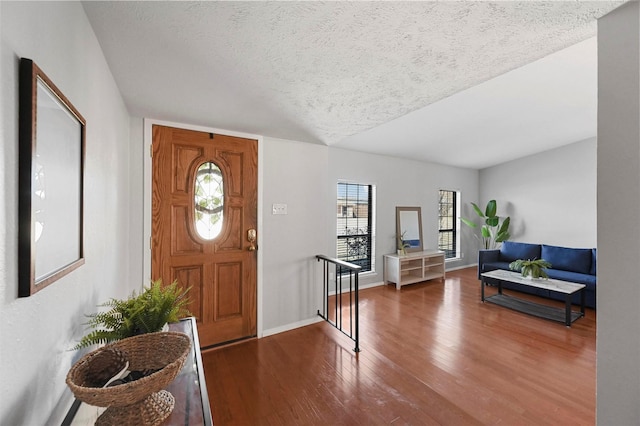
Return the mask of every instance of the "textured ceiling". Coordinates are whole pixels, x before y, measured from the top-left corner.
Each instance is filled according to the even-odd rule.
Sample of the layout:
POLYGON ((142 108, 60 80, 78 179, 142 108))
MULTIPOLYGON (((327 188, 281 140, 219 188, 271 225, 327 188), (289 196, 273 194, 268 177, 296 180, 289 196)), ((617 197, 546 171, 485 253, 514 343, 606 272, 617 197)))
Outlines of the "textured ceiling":
MULTIPOLYGON (((417 142, 404 149, 389 150, 394 141, 382 140, 375 129, 409 113, 429 113, 425 107, 519 67, 596 35, 596 19, 623 2, 552 2, 188 2, 87 2, 83 4, 131 115, 204 125, 277 137, 479 168, 490 164, 480 158, 467 164, 434 157, 417 142), (369 135, 365 144, 358 135, 369 135)), ((439 140, 440 152, 456 141, 439 140)), ((465 126, 464 119, 451 126, 465 126)), ((406 140, 402 133, 394 135, 400 140, 406 140)), ((417 122, 423 122, 425 116, 417 115, 417 122)))
POLYGON ((553 54, 484 82, 396 119, 348 138, 335 145, 342 148, 395 156, 400 151, 404 157, 470 168, 480 169, 596 136, 597 128, 597 39, 593 37, 553 54))

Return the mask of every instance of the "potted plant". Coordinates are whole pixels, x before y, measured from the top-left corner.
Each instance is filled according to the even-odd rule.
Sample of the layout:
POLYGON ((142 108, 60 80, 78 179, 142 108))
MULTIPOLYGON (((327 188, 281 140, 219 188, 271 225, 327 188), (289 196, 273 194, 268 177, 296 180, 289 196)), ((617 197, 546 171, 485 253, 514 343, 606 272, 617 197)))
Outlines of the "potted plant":
MULTIPOLYGON (((482 249, 496 249, 498 243, 508 240, 510 237, 509 231, 510 217, 506 217, 500 222, 500 218, 497 214, 497 205, 496 200, 490 200, 487 204, 484 213, 473 201, 471 204, 476 213, 484 223, 481 227, 481 234, 480 238, 476 235, 482 245, 482 249)), ((460 217, 461 221, 468 226, 472 228, 477 228, 478 226, 474 221, 460 217)))
POLYGON ((403 231, 401 235, 397 237, 398 242, 397 249, 397 254, 400 255, 405 255, 406 253, 406 248, 410 248, 410 244, 404 239, 407 230, 403 231))
POLYGON ((519 259, 509 263, 509 269, 520 272, 524 278, 539 279, 548 279, 548 275, 545 270, 553 265, 544 259, 539 259, 527 260, 519 259))
POLYGON ((113 298, 98 306, 110 308, 108 310, 88 315, 89 320, 86 324, 95 330, 85 335, 73 349, 79 349, 95 344, 108 343, 141 334, 161 331, 165 324, 178 321, 179 319, 190 315, 188 308, 189 300, 187 296, 189 289, 183 290, 175 280, 171 285, 163 286, 160 280, 152 281, 151 286, 137 295, 135 291, 130 298, 123 300, 113 298))

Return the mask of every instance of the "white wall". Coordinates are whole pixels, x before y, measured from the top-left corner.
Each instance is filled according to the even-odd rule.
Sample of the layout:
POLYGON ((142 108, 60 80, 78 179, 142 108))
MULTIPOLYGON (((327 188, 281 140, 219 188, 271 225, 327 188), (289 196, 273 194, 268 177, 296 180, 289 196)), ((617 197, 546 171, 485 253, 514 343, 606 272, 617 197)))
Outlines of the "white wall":
POLYGON ((637 264, 640 259, 640 108, 640 5, 636 2, 630 2, 599 20, 598 29, 599 84, 598 97, 598 291, 597 355, 597 422, 601 425, 625 425, 638 424, 640 420, 640 332, 640 287, 637 264))
POLYGON ((497 199, 499 214, 511 217, 511 240, 524 242, 539 243, 573 247, 597 247, 596 227, 597 223, 596 192, 597 145, 595 137, 552 150, 525 157, 485 169, 480 171, 480 206, 484 207, 489 199, 497 199))
MULTIPOLYGON (((268 335, 318 320, 316 312, 321 302, 320 264, 313 259, 317 253, 334 257, 336 248, 335 232, 336 185, 339 180, 375 184, 377 189, 376 220, 376 272, 362 277, 361 284, 380 284, 383 280, 382 254, 395 252, 395 206, 422 206, 423 228, 426 248, 437 247, 437 205, 439 188, 461 190, 463 200, 475 200, 478 194, 478 172, 476 171, 339 149, 293 141, 264 138, 264 158, 261 164, 263 176, 263 222, 260 248, 263 258, 263 310, 262 314, 264 335, 268 335), (271 213, 273 204, 287 204, 288 215, 275 215, 271 213)), ((475 241, 464 241, 463 251, 473 254, 459 261, 448 264, 448 268, 475 263, 475 241)))
POLYGON ((316 320, 322 292, 316 288, 318 264, 314 257, 318 254, 327 254, 327 233, 335 232, 326 216, 326 207, 332 200, 328 198, 327 185, 328 147, 270 138, 264 138, 264 161, 258 166, 263 168, 263 222, 259 248, 263 257, 263 283, 262 287, 263 307, 263 329, 266 335, 316 320), (274 204, 287 204, 287 215, 272 215, 272 206, 274 204))
MULTIPOLYGON (((438 234, 438 193, 439 189, 457 190, 461 192, 461 200, 463 204, 478 199, 478 172, 474 170, 458 168, 392 157, 371 154, 334 148, 329 148, 329 166, 328 185, 329 201, 324 207, 325 214, 332 220, 331 227, 326 239, 329 250, 328 255, 335 256, 335 229, 337 186, 337 181, 344 181, 376 185, 376 211, 375 274, 363 274, 361 284, 381 283, 383 279, 383 254, 396 253, 396 229, 395 206, 420 206, 422 213, 424 249, 436 249, 438 234)), ((477 245, 471 237, 462 240, 461 249, 466 256, 459 261, 446 263, 448 268, 477 263, 477 245)))
POLYGON ((95 306, 111 297, 124 297, 140 286, 138 269, 130 264, 129 240, 131 221, 129 204, 134 194, 129 190, 129 116, 80 2, 4 2, 0 3, 2 39, 0 55, 1 64, 2 108, 0 154, 2 165, 0 188, 0 313, 0 425, 41 425, 47 423, 58 424, 72 400, 65 383, 66 374, 79 354, 69 350, 84 333, 85 314, 95 312, 95 306), (35 61, 83 115, 87 122, 85 189, 85 265, 29 298, 17 298, 17 262, 18 66, 20 57, 27 57, 35 61))

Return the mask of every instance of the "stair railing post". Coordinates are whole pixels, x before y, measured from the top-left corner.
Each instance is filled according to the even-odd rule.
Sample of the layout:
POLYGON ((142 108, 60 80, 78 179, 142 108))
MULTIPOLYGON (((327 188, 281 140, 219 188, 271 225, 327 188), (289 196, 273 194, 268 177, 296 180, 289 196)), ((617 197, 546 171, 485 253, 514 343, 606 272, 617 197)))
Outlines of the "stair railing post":
POLYGON ((337 259, 333 259, 323 255, 316 255, 316 259, 324 262, 323 275, 323 312, 317 311, 319 316, 336 328, 355 342, 354 352, 360 352, 359 339, 359 278, 360 266, 337 259), (343 271, 349 271, 349 334, 343 330, 343 287, 343 271), (334 296, 334 313, 335 317, 333 322, 329 317, 329 311, 330 307, 329 300, 329 287, 330 273, 329 264, 334 264, 334 286, 337 293, 334 296))

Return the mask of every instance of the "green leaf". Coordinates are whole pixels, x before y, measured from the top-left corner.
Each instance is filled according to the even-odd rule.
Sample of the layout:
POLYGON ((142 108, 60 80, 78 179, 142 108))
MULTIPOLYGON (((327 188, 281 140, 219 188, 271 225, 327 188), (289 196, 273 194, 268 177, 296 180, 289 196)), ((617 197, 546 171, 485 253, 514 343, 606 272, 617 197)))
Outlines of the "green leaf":
POLYGON ((461 217, 460 219, 463 223, 472 228, 476 228, 477 226, 477 224, 467 219, 461 217))
POLYGON ((471 204, 473 208, 479 217, 484 218, 485 216, 481 209, 474 203, 472 202, 471 204))
POLYGON ((496 237, 496 242, 502 242, 506 241, 510 238, 510 234, 508 232, 504 232, 502 233, 498 233, 496 237))
POLYGON ((489 229, 485 224, 481 229, 482 236, 485 238, 491 238, 491 233, 489 229))
POLYGON ((499 229, 498 234, 507 233, 510 223, 510 217, 506 217, 503 222, 499 229))
POLYGON ((543 259, 541 259, 536 262, 543 268, 551 268, 552 264, 549 262, 543 259))
POLYGON ((490 217, 495 217, 496 215, 497 209, 497 205, 496 200, 491 200, 487 203, 485 216, 490 217))
POLYGON ((522 260, 519 259, 514 261, 509 264, 509 269, 512 270, 519 272, 521 271, 522 267, 522 260))
POLYGON ((493 217, 487 217, 487 219, 485 221, 486 225, 493 227, 499 226, 498 225, 499 221, 499 217, 495 216, 493 217))

